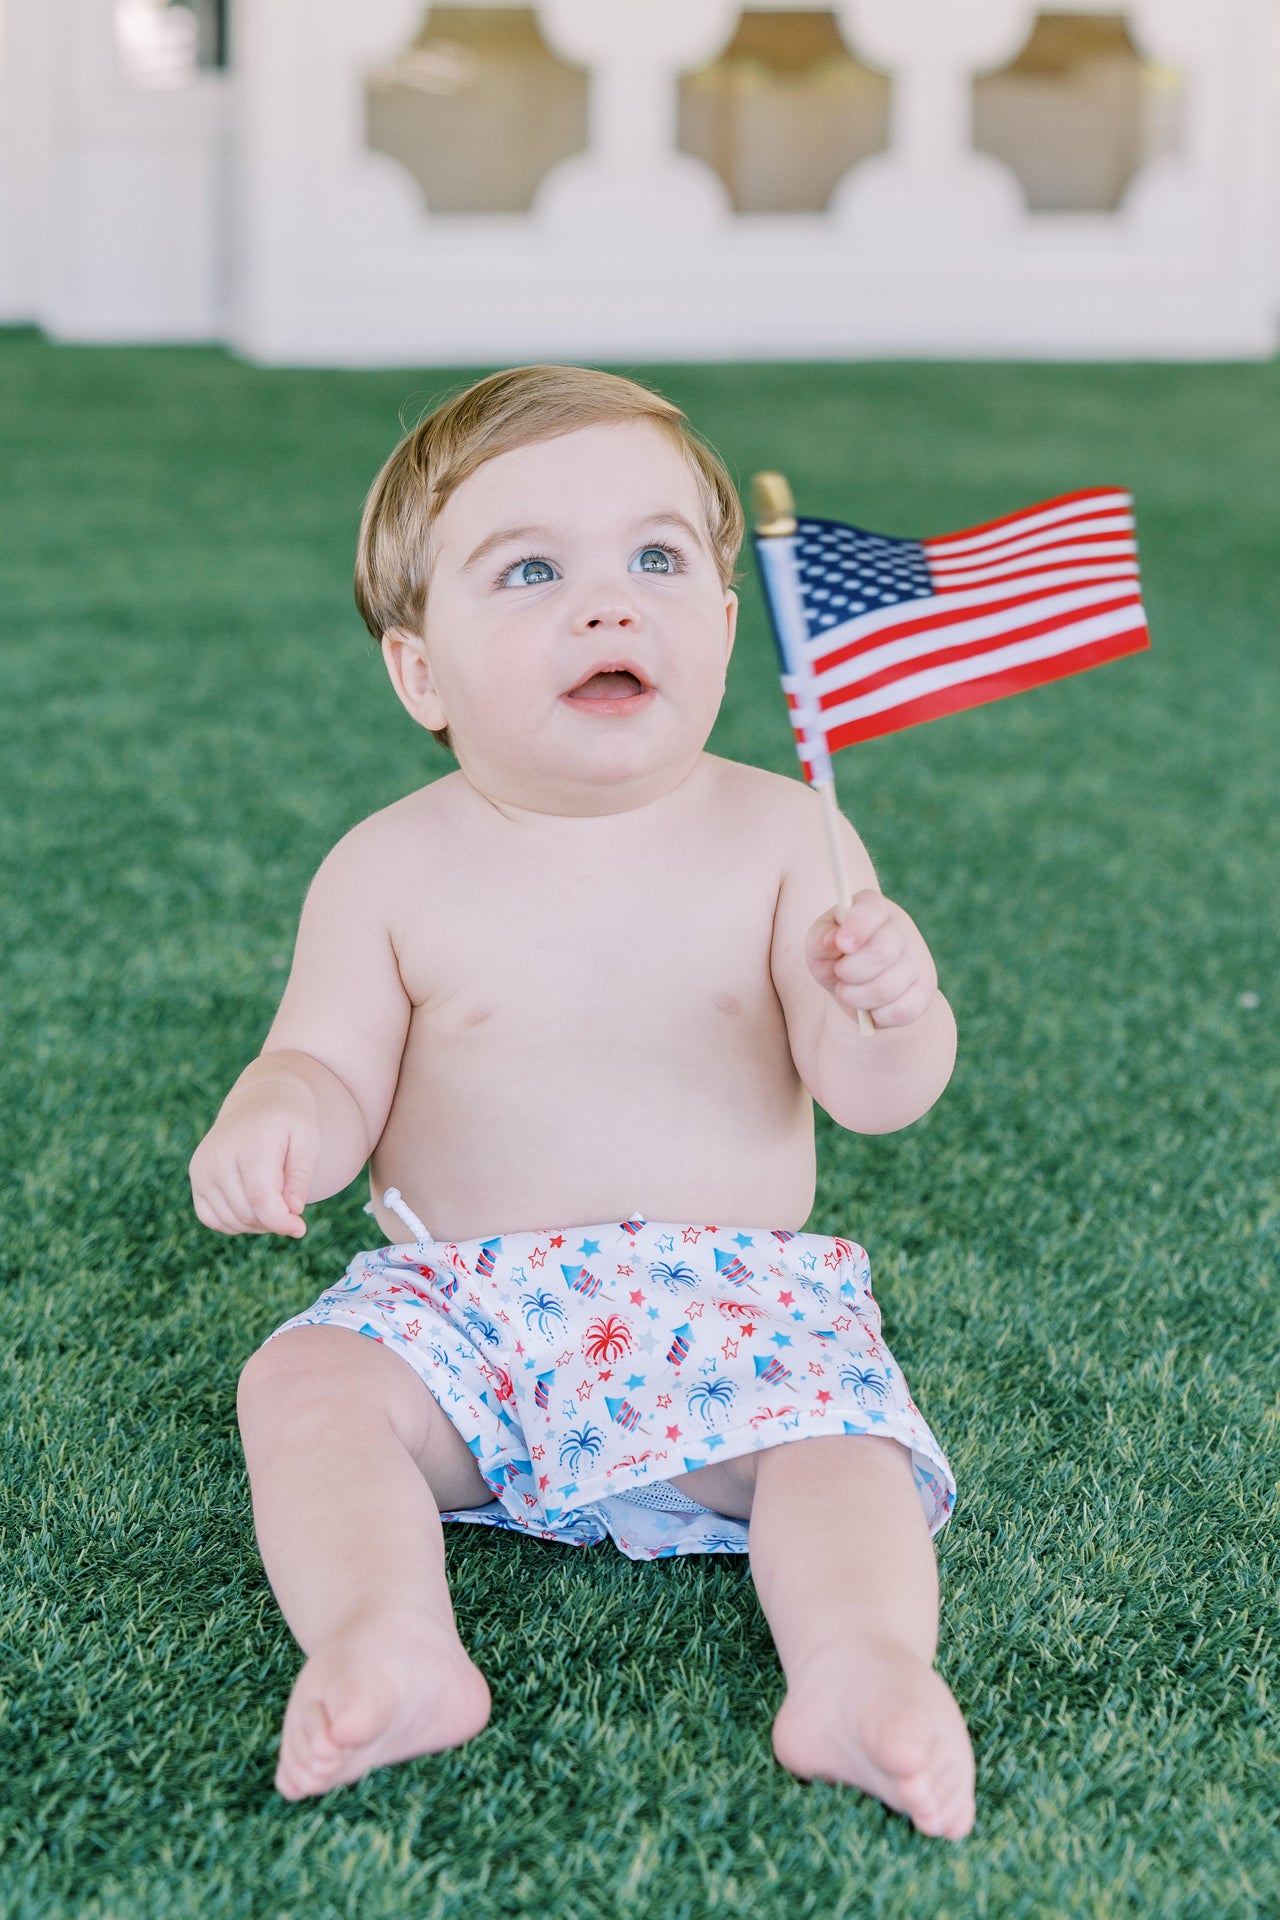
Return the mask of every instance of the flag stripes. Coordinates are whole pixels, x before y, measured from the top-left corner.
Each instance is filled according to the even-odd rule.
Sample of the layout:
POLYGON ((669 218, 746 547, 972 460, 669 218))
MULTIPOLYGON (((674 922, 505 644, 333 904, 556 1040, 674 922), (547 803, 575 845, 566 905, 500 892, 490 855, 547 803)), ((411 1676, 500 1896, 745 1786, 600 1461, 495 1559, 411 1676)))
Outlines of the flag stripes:
POLYGON ((939 557, 991 547, 1003 541, 1045 528, 1065 525, 1091 515, 1129 515, 1128 525, 1132 527, 1132 499, 1126 491, 1094 489, 1061 496, 1040 506, 1023 510, 961 533, 936 536, 926 543, 939 557))
POLYGON ((829 779, 829 754, 846 745, 1003 697, 1144 648, 1149 642, 1141 599, 1131 496, 1119 490, 1094 489, 1067 495, 979 527, 921 542, 897 541, 826 521, 799 521, 794 536, 756 541, 783 660, 783 682, 807 779, 829 779))

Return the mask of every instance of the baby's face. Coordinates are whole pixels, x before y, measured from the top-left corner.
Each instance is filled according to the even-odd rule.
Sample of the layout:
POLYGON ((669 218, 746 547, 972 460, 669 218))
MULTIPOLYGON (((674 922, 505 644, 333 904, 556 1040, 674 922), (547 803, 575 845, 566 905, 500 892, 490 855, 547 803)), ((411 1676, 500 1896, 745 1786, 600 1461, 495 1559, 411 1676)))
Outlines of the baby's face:
POLYGON ((678 785, 697 761, 717 714, 734 633, 737 597, 721 585, 696 481, 674 443, 648 422, 587 428, 499 456, 479 468, 452 495, 437 519, 416 707, 400 694, 424 726, 448 724, 455 754, 471 784, 496 801, 550 813, 606 813, 641 805, 678 785))

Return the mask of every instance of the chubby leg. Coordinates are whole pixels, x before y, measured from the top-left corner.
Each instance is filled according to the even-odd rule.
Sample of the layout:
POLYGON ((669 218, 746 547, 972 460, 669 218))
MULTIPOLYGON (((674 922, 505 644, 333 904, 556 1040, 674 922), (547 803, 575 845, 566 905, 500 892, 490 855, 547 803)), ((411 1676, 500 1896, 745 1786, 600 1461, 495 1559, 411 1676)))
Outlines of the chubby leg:
POLYGON ((971 1830, 974 1817, 974 1762, 967 1730, 955 1699, 932 1666, 937 1643, 938 1591, 934 1553, 905 1447, 873 1436, 831 1435, 798 1440, 679 1478, 690 1496, 750 1522, 749 1547, 753 1577, 788 1684, 773 1730, 774 1751, 782 1764, 802 1777, 821 1777, 856 1785, 904 1813, 926 1834, 959 1840, 971 1830), (694 1484, 712 1471, 724 1477, 724 1485, 694 1484))
POLYGON ((240 1380, 239 1415, 262 1561, 286 1620, 308 1659, 298 1675, 285 1713, 276 1786, 290 1800, 351 1782, 373 1767, 460 1744, 482 1730, 490 1710, 489 1689, 458 1637, 445 1575, 441 1510, 486 1505, 492 1497, 463 1441, 412 1368, 386 1348, 348 1328, 298 1327, 279 1335, 250 1358, 240 1380))

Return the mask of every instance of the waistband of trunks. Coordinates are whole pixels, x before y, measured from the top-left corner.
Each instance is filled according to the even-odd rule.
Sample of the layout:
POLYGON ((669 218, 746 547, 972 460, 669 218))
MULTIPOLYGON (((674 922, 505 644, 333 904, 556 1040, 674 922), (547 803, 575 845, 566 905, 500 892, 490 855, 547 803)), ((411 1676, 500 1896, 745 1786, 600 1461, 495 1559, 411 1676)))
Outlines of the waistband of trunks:
POLYGON ((819 1255, 829 1270, 867 1260, 862 1248, 846 1238, 778 1228, 649 1221, 637 1212, 621 1220, 568 1228, 551 1226, 450 1242, 437 1241, 404 1201, 399 1189, 392 1187, 383 1193, 383 1204, 406 1222, 416 1238, 381 1249, 383 1255, 432 1257, 441 1265, 457 1265, 469 1272, 484 1271, 498 1250, 521 1258, 516 1249, 527 1248, 531 1258, 542 1245, 546 1256, 564 1263, 596 1256, 606 1258, 618 1251, 643 1251, 678 1262, 682 1256, 692 1258, 715 1242, 717 1267, 724 1263, 727 1278, 733 1279, 732 1263, 767 1247, 775 1257, 786 1247, 795 1258, 806 1252, 819 1255))

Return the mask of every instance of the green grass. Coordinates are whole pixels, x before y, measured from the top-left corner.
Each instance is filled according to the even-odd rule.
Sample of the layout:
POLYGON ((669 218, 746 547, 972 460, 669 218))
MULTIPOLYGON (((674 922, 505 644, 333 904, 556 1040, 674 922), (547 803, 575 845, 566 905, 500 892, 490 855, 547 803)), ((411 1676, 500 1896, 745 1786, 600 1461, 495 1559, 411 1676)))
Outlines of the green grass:
MULTIPOLYGON (((842 797, 895 894, 931 939, 962 1030, 958 1072, 935 1112, 904 1135, 861 1141, 822 1123, 815 1229, 852 1232, 869 1247, 890 1340, 959 1477, 959 1508, 941 1540, 942 1666, 971 1723, 979 1756, 980 1820, 962 1847, 927 1841, 868 1799, 783 1774, 768 1749, 781 1681, 743 1559, 647 1563, 454 1527, 447 1548, 462 1632, 494 1686, 493 1723, 466 1749, 377 1774, 321 1803, 284 1804, 271 1791, 275 1734, 298 1658, 258 1564, 233 1413, 238 1367, 271 1327, 321 1291, 369 1235, 359 1186, 317 1208, 305 1243, 216 1239, 194 1221, 184 1170, 191 1150, 272 1017, 306 880, 345 828, 451 764, 403 715, 350 605, 350 558, 361 495, 398 425, 459 375, 252 370, 215 351, 73 350, 0 334, 0 526, 6 890, 1 1080, 4 1627, 0 1639, 0 1909, 8 1916, 472 1920, 1045 1916, 1242 1916, 1280 1912, 1280 1764, 1274 1715, 1277 1480, 1277 777, 1280 368, 883 365, 654 370, 738 470, 785 466, 805 508, 900 533, 941 532, 1079 485, 1126 483, 1137 495, 1152 653, 847 753, 838 764, 842 797)), ((796 766, 753 583, 715 748, 793 774, 796 766)))

